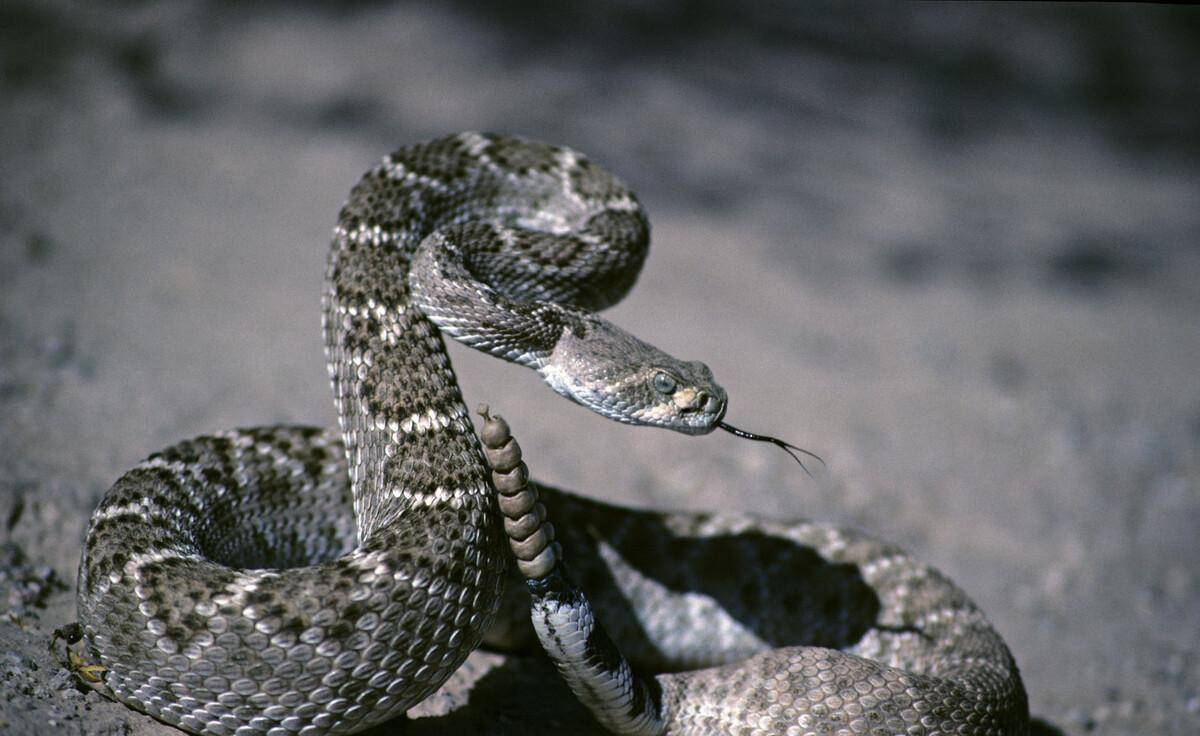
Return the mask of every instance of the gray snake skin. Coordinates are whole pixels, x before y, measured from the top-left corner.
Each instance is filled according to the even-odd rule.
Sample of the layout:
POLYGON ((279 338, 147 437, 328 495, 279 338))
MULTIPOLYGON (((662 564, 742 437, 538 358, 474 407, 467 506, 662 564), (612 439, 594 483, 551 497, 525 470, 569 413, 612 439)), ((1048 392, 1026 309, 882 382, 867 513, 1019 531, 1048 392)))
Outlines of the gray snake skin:
POLYGON ((574 151, 511 137, 465 133, 399 149, 363 177, 340 213, 330 254, 323 305, 324 335, 341 431, 281 426, 230 431, 184 441, 154 455, 116 481, 92 516, 79 569, 78 604, 87 677, 102 693, 193 734, 348 734, 399 715, 437 689, 481 641, 509 647, 526 635, 507 612, 519 611, 580 699, 606 728, 622 733, 903 734, 1025 734, 1025 695, 1012 656, 976 607, 947 579, 889 547, 829 525, 625 510, 529 483, 519 450, 502 420, 488 418, 480 445, 443 346, 443 335, 538 371, 555 391, 613 420, 701 435, 719 426, 727 399, 705 365, 671 357, 593 314, 619 300, 633 285, 647 252, 649 227, 639 203, 619 181, 574 151))

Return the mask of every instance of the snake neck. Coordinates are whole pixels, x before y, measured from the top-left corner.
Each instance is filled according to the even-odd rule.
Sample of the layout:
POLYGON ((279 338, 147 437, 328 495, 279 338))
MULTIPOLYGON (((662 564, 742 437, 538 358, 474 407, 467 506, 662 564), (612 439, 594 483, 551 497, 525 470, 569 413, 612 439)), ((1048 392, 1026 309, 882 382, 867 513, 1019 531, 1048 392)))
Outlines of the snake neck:
POLYGON ((323 319, 328 369, 347 455, 359 545, 375 545, 411 511, 426 521, 439 514, 457 518, 491 518, 494 507, 482 454, 440 333, 410 301, 406 278, 410 252, 422 236, 420 216, 401 217, 406 227, 389 227, 375 185, 387 179, 376 169, 356 188, 336 227, 323 302, 323 319), (463 513, 482 508, 487 514, 463 513))
POLYGON ((493 504, 485 462, 443 344, 442 332, 485 352, 541 371, 565 333, 583 334, 589 311, 614 303, 631 287, 645 257, 648 226, 636 198, 614 179, 571 150, 512 138, 466 133, 398 150, 362 178, 340 214, 331 252, 324 304, 324 327, 329 371, 346 448, 360 545, 415 507, 454 513, 465 505, 493 504))

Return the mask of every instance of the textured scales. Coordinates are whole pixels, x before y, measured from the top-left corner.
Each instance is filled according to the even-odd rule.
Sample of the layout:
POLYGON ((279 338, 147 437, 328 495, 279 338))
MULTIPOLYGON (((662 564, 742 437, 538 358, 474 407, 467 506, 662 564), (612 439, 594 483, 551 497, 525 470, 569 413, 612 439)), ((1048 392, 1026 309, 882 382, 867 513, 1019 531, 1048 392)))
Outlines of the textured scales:
MULTIPOLYGON (((613 419, 701 434, 724 414, 725 396, 703 364, 679 362, 590 313, 620 299, 633 284, 646 253, 649 225, 633 194, 574 151, 507 137, 465 133, 398 150, 362 178, 339 215, 322 302, 327 355, 341 432, 282 426, 233 431, 180 443, 151 457, 117 481, 92 516, 79 572, 79 617, 101 690, 134 708, 191 732, 220 734, 353 732, 401 713, 437 688, 480 641, 499 608, 511 547, 532 590, 535 629, 557 628, 547 649, 582 699, 608 727, 633 732, 722 733, 1023 733, 1027 716, 1019 676, 1004 644, 966 597, 944 578, 888 547, 828 526, 636 512, 525 484, 523 465, 493 485, 442 343, 442 334, 539 371, 555 390, 613 419), (646 388, 657 366, 668 366, 681 387, 665 399, 646 388), (639 678, 620 651, 640 667, 688 672, 639 678), (592 601, 561 572, 565 555, 592 601), (603 619, 622 650, 603 633, 603 619)), ((492 632, 516 630, 512 621, 498 621, 492 632)))

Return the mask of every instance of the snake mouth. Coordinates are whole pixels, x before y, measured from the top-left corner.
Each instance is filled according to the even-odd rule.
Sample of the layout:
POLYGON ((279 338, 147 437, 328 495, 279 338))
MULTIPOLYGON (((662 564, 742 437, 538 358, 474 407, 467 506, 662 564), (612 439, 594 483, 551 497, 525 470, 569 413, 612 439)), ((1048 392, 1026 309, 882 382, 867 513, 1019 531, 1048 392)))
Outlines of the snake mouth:
POLYGON ((719 427, 723 425, 723 420, 726 414, 728 406, 727 400, 721 399, 719 410, 716 414, 713 424, 713 428, 719 427))
POLYGON ((676 428, 684 433, 696 435, 710 433, 721 425, 727 409, 727 401, 724 397, 718 398, 714 397, 709 399, 700 405, 680 408, 679 412, 685 426, 676 428))

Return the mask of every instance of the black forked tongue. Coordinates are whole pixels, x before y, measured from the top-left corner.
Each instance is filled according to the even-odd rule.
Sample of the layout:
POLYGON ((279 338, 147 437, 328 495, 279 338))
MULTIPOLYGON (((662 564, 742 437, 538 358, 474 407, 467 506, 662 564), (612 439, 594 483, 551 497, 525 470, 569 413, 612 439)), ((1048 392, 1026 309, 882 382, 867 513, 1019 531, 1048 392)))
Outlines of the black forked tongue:
POLYGON ((827 465, 819 455, 776 438, 768 436, 756 434, 742 430, 722 421, 718 423, 719 427, 738 437, 750 440, 768 442, 780 447, 795 460, 809 477, 814 477, 796 453, 800 453, 810 457, 821 463, 822 467, 827 465))

